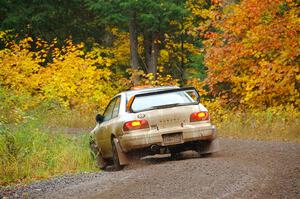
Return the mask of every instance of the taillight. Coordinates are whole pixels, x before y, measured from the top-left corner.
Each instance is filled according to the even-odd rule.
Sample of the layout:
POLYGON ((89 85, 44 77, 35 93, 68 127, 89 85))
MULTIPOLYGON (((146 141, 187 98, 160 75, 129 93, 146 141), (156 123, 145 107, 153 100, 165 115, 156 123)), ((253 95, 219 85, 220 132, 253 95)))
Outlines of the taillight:
POLYGON ((191 114, 190 117, 190 122, 202 121, 209 120, 209 116, 208 112, 200 111, 202 112, 196 112, 191 114))
POLYGON ((124 131, 138 130, 139 129, 149 128, 149 125, 147 120, 135 120, 131 121, 124 123, 123 128, 124 131))

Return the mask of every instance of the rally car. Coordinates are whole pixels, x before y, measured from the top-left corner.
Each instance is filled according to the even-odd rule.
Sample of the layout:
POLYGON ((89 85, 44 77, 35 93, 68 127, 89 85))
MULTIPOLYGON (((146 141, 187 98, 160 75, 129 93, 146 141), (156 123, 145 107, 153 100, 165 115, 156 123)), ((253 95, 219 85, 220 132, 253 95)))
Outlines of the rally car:
POLYGON ((210 154, 218 150, 218 143, 215 126, 211 124, 208 110, 199 102, 200 96, 194 87, 181 88, 172 86, 166 86, 162 87, 144 88, 126 91, 114 96, 104 111, 103 115, 97 114, 96 119, 96 126, 90 133, 90 146, 97 160, 97 164, 101 169, 105 169, 111 161, 116 171, 121 169, 131 162, 129 157, 135 154, 152 155, 169 153, 173 157, 177 157, 179 153, 188 150, 194 150, 201 154, 210 154))

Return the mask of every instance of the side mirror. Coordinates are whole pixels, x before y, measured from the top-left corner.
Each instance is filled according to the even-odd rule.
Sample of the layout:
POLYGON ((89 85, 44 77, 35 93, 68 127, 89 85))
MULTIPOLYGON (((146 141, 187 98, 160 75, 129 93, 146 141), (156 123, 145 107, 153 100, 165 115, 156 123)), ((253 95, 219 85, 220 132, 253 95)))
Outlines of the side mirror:
POLYGON ((103 116, 99 114, 97 114, 96 117, 96 122, 101 123, 104 121, 104 116, 103 116))

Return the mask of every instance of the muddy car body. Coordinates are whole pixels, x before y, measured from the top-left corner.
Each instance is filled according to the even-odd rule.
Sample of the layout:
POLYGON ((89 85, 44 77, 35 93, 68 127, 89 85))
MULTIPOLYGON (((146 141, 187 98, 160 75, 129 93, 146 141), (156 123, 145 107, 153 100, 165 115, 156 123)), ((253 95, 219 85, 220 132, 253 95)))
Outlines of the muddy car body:
POLYGON ((194 150, 201 154, 209 154, 218 150, 218 142, 216 138, 216 131, 215 126, 211 124, 207 109, 199 102, 199 93, 192 87, 187 88, 171 87, 157 87, 153 88, 148 88, 123 92, 115 96, 110 102, 103 115, 96 115, 97 126, 91 132, 91 147, 97 159, 98 164, 100 168, 105 168, 111 158, 115 167, 118 171, 124 165, 129 163, 128 157, 138 154, 144 155, 170 153, 172 157, 176 157, 180 152, 187 150, 194 150))

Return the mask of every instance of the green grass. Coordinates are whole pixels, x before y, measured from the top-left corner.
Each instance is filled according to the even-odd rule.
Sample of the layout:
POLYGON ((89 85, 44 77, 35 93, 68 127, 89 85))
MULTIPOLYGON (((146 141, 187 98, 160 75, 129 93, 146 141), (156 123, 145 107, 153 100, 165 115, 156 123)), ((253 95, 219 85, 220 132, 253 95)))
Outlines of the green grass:
POLYGON ((288 112, 283 111, 275 113, 269 110, 266 111, 254 112, 249 111, 245 113, 239 113, 227 112, 226 119, 220 120, 216 120, 214 124, 217 124, 218 129, 218 133, 221 137, 238 138, 245 139, 266 140, 293 141, 300 142, 300 121, 299 112, 295 111, 286 111, 288 112))
POLYGON ((52 100, 42 102, 29 95, 18 95, 9 91, 0 88, 0 98, 1 102, 0 109, 0 186, 10 185, 18 183, 25 183, 68 173, 75 173, 85 171, 96 171, 95 162, 90 155, 89 146, 89 137, 87 128, 93 126, 95 122, 94 117, 95 114, 87 114, 83 115, 78 111, 70 110, 59 103, 52 100), (73 134, 68 134, 66 128, 82 128, 81 133, 73 134), (25 104, 34 104, 26 108, 25 104))
POLYGON ((80 112, 76 110, 72 110, 58 109, 60 110, 55 109, 54 110, 48 111, 47 112, 46 117, 41 117, 41 116, 38 118, 43 118, 42 121, 47 127, 74 128, 94 128, 95 124, 95 119, 96 113, 90 113, 86 114, 80 112))
POLYGON ((67 135, 61 132, 50 133, 42 131, 38 124, 38 121, 31 121, 24 124, 13 126, 2 126, 0 132, 0 185, 5 185, 17 183, 29 182, 67 173, 75 173, 85 171, 96 171, 95 164, 90 155, 88 144, 89 139, 88 134, 80 135, 76 136, 72 135, 67 135))

